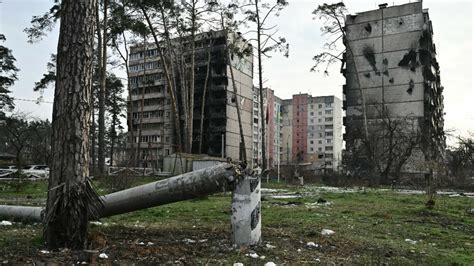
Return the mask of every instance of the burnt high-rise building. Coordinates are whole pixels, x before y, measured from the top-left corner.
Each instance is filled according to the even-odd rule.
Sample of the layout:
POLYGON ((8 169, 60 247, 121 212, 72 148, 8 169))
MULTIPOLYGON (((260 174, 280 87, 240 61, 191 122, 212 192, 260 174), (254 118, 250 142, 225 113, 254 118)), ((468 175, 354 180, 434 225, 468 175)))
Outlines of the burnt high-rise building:
MULTIPOLYGON (((253 62, 252 55, 242 56, 230 55, 230 63, 227 58, 227 43, 232 42, 245 46, 249 45, 237 34, 220 31, 212 31, 196 35, 195 44, 196 48, 193 135, 193 153, 198 153, 202 99, 209 64, 209 72, 205 99, 202 153, 217 157, 229 157, 235 160, 239 159, 240 136, 237 116, 236 103, 240 106, 247 157, 251 159, 252 105, 252 92, 253 62), (233 70, 238 96, 234 95, 230 71, 231 66, 233 70)), ((129 127, 129 131, 133 131, 135 148, 140 144, 138 161, 141 166, 154 167, 161 170, 163 166, 163 157, 177 152, 176 130, 180 130, 184 135, 184 129, 175 129, 174 116, 161 59, 155 44, 149 43, 131 47, 130 51, 129 62, 132 110, 128 114, 132 119, 132 123, 129 127)), ((185 58, 190 56, 189 45, 185 43, 180 46, 185 47, 183 51, 175 50, 176 57, 182 54, 185 58)), ((179 83, 177 96, 181 97, 179 83)), ((176 43, 181 40, 176 39, 171 42, 176 43)), ((175 66, 174 71, 180 71, 175 66)), ((182 120, 183 115, 179 113, 182 120)), ((178 97, 178 102, 182 102, 178 97)))

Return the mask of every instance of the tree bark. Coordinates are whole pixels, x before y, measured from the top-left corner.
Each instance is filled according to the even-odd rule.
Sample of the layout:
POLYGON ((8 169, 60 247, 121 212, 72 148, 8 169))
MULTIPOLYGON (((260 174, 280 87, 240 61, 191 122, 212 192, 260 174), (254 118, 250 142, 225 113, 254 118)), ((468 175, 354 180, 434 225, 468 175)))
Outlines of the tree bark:
POLYGON ((49 249, 63 248, 82 249, 86 246, 89 218, 96 217, 100 212, 99 198, 88 181, 89 169, 89 128, 90 124, 94 36, 96 24, 95 18, 96 0, 81 1, 73 0, 63 0, 61 8, 61 20, 57 57, 57 75, 53 110, 52 131, 52 161, 49 182, 44 238, 49 249))
MULTIPOLYGON (((99 61, 100 67, 100 81, 99 104, 98 130, 98 169, 100 174, 103 175, 105 172, 105 105, 106 83, 107 52, 107 18, 108 0, 104 0, 103 5, 103 31, 101 45, 97 49, 102 50, 101 55, 101 61, 99 61)), ((98 32, 100 32, 100 28, 97 28, 98 32)))

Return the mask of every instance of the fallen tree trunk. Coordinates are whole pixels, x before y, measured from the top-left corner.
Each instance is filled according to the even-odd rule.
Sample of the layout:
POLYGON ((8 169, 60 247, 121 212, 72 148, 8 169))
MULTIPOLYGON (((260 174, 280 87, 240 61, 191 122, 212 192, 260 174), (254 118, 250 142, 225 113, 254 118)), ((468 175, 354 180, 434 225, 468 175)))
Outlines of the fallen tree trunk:
MULTIPOLYGON (((104 207, 101 213, 100 217, 107 217, 171 203, 194 198, 220 192, 233 190, 238 182, 243 176, 243 170, 240 166, 226 163, 222 163, 208 168, 188 173, 136 187, 106 195, 101 197, 104 207)), ((43 218, 44 207, 34 207, 18 206, 0 205, 0 217, 5 218, 19 220, 32 220, 42 222, 43 218)))

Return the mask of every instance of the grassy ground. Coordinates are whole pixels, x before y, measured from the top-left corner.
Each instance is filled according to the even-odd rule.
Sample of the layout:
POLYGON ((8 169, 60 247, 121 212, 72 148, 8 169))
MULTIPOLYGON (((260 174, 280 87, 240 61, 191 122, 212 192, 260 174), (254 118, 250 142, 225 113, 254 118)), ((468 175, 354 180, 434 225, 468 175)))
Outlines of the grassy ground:
MULTIPOLYGON (((101 225, 91 225, 90 249, 106 253, 110 262, 143 263, 231 264, 235 262, 262 265, 269 261, 277 263, 296 264, 340 263, 349 264, 418 264, 441 265, 451 264, 474 265, 474 198, 438 196, 434 210, 428 210, 423 206, 426 199, 423 195, 404 195, 389 191, 363 190, 351 193, 323 192, 314 187, 305 188, 270 185, 301 196, 293 199, 273 199, 270 194, 263 197, 262 205, 263 241, 261 246, 250 249, 233 249, 230 240, 230 194, 219 194, 195 200, 185 201, 100 220, 101 225), (321 229, 331 229, 336 233, 329 236, 321 236, 321 229), (245 256, 253 251, 266 258, 255 259, 245 256), (319 247, 307 247, 308 242, 315 242, 319 247), (324 204, 315 204, 323 199, 328 202, 324 204)), ((86 252, 59 251, 42 254, 42 226, 16 223, 12 226, 0 226, 0 262, 16 263, 48 261, 73 263, 82 262, 104 262, 97 258, 98 252, 86 252)), ((46 184, 41 182, 24 184, 22 192, 16 192, 12 186, 0 184, 0 204, 40 204, 45 196, 46 184)), ((109 183, 96 181, 98 187, 105 192, 110 189, 109 183)), ((134 184, 146 183, 149 179, 141 179, 134 184)))

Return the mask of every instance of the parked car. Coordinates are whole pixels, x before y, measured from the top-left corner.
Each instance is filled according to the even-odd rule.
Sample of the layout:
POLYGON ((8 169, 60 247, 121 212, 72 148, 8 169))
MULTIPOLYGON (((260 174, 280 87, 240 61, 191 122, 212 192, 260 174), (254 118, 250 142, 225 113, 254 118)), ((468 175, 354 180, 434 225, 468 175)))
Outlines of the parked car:
POLYGON ((13 172, 11 170, 5 169, 0 169, 0 178, 11 178, 11 176, 13 172))
POLYGON ((11 178, 13 173, 15 173, 17 169, 16 168, 15 166, 1 166, 0 169, 0 178, 11 178))
MULTIPOLYGON (((29 165, 24 167, 23 167, 21 171, 22 175, 30 179, 40 179, 49 178, 49 167, 46 165, 29 165)), ((4 166, 0 168, 0 178, 3 180, 11 179, 12 180, 16 178, 16 175, 13 174, 19 170, 14 166, 4 166)))
POLYGON ((32 165, 25 167, 22 171, 22 173, 30 178, 48 178, 49 176, 49 167, 46 165, 32 165))

